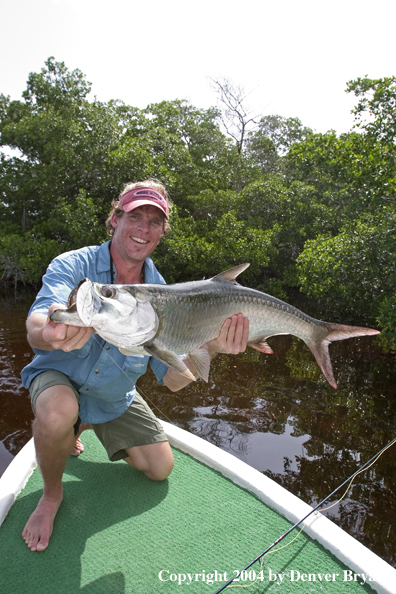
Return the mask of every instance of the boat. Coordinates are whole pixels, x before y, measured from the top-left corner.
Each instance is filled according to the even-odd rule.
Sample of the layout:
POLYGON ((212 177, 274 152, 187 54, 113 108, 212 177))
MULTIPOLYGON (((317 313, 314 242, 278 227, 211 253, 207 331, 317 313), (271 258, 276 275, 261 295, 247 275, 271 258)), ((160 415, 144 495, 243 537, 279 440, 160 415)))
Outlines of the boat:
POLYGON ((335 593, 376 592, 390 594, 396 593, 396 570, 317 511, 307 518, 303 531, 298 527, 250 568, 240 571, 296 523, 312 511, 311 507, 266 476, 236 458, 197 436, 166 422, 162 422, 174 452, 175 468, 167 481, 155 483, 122 462, 111 463, 92 430, 83 433, 85 452, 77 458, 69 457, 64 476, 64 499, 56 518, 50 546, 41 553, 29 551, 20 535, 28 517, 41 497, 42 480, 36 464, 33 440, 29 441, 8 467, 0 480, 0 583, 3 594, 21 594, 32 591, 42 594, 141 594, 183 592, 214 594, 232 578, 237 577, 224 591, 236 586, 246 586, 249 593, 335 593))

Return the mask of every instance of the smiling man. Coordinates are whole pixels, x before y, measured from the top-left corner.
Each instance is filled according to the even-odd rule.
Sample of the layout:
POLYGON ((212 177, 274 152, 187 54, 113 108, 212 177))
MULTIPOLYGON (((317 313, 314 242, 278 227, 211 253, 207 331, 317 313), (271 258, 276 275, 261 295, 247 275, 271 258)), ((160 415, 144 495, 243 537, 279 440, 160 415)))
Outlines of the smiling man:
MULTIPOLYGON (((166 479, 172 471, 174 462, 172 452, 162 427, 146 403, 136 391, 135 383, 150 364, 159 382, 164 384, 173 392, 186 386, 190 380, 151 357, 125 356, 114 346, 95 335, 93 329, 55 324, 48 317, 52 311, 66 306, 70 292, 84 278, 106 284, 165 283, 150 256, 168 229, 169 202, 165 187, 152 180, 126 185, 110 214, 106 224, 112 240, 99 246, 91 246, 60 255, 49 266, 43 280, 43 285, 30 310, 27 321, 28 340, 35 353, 34 359, 22 372, 23 384, 30 389, 35 418, 33 430, 38 464, 43 478, 43 495, 21 534, 31 551, 42 551, 47 547, 52 533, 54 520, 63 498, 62 478, 67 459, 70 454, 78 455, 84 450, 79 436, 84 429, 92 428, 104 446, 111 461, 123 459, 131 466, 144 472, 148 478, 158 481, 166 479)), ((212 358, 219 352, 238 354, 246 349, 249 329, 248 320, 239 313, 224 321, 218 338, 202 346, 212 358)), ((189 358, 183 360, 194 374, 195 370, 189 358)))
POLYGON ((162 193, 154 189, 137 187, 127 184, 118 204, 108 218, 108 227, 113 239, 110 251, 117 270, 121 267, 123 274, 127 274, 128 281, 118 275, 116 283, 135 283, 142 282, 142 267, 146 258, 152 253, 165 233, 165 229, 169 216, 169 210, 168 201, 162 193))

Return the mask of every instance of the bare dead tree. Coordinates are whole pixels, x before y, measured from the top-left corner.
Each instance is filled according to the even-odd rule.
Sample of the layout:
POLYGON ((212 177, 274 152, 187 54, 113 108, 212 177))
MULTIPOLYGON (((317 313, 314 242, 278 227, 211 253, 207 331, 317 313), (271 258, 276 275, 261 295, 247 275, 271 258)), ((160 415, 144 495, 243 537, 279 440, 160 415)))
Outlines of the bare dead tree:
POLYGON ((251 92, 246 93, 241 86, 236 85, 226 78, 210 78, 212 89, 216 92, 220 106, 220 118, 226 132, 235 142, 238 153, 241 154, 246 136, 248 131, 258 124, 258 116, 253 116, 250 107, 246 105, 246 99, 251 92))

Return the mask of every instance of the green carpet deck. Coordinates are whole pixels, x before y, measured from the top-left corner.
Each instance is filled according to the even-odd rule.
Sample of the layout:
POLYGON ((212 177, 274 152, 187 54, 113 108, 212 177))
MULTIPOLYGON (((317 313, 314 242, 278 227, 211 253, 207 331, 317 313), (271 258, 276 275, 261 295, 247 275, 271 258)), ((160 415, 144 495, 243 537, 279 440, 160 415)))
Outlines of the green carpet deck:
MULTIPOLYGON (((64 499, 55 522, 54 531, 49 548, 42 553, 30 552, 20 535, 28 517, 41 496, 42 480, 37 469, 13 506, 0 531, 0 593, 5 594, 141 594, 181 592, 212 594, 221 586, 220 575, 230 578, 234 570, 241 569, 284 532, 291 524, 254 497, 204 465, 175 450, 175 468, 168 480, 161 483, 154 483, 122 462, 110 463, 93 432, 83 433, 85 452, 78 458, 69 458, 64 479, 64 499), (188 573, 194 579, 189 585, 188 573)), ((247 589, 227 588, 225 592, 301 594, 373 592, 369 587, 360 585, 357 581, 344 581, 344 566, 302 533, 290 546, 268 556, 261 575, 263 579, 247 589), (283 581, 269 581, 270 572, 283 575, 283 581), (323 574, 335 574, 335 581, 325 581, 323 574)), ((258 575, 260 570, 257 563, 250 569, 258 575)), ((237 583, 247 586, 249 580, 237 583)))

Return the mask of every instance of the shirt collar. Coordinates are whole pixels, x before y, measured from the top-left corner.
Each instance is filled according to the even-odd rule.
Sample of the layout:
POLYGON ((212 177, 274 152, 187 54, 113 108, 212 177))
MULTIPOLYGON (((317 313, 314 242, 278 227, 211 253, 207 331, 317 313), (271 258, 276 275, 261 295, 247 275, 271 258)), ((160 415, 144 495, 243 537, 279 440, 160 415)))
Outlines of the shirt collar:
POLYGON ((97 272, 99 273, 103 272, 110 271, 110 259, 109 248, 110 240, 100 245, 98 253, 97 266, 97 272))

